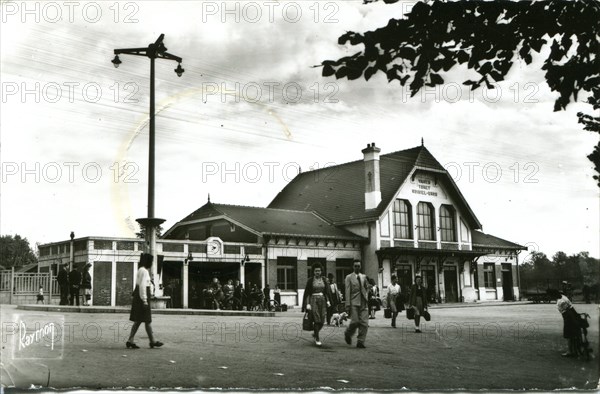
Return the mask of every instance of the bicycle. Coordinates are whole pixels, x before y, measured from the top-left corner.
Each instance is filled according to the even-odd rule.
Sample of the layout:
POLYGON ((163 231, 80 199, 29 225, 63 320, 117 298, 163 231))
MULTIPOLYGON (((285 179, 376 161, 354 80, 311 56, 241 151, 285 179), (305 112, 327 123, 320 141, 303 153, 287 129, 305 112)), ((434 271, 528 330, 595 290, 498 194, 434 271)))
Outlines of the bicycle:
POLYGON ((588 362, 591 358, 593 350, 591 347, 587 338, 587 329, 589 326, 588 318, 589 320, 590 318, 589 314, 585 313, 578 313, 579 317, 579 323, 580 331, 578 335, 575 340, 575 351, 578 356, 582 356, 588 362))

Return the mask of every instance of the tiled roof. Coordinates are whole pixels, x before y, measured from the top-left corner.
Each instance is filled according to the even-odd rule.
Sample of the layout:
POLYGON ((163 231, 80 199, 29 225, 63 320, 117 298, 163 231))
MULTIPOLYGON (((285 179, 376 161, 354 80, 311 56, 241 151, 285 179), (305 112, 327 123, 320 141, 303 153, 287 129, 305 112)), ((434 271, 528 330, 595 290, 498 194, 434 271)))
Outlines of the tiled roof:
POLYGON ((376 209, 365 210, 364 205, 364 161, 360 160, 339 165, 302 173, 295 177, 275 198, 267 207, 297 210, 314 211, 336 225, 355 222, 362 222, 379 218, 408 176, 415 167, 422 170, 432 171, 440 174, 440 180, 445 187, 465 213, 469 222, 473 228, 481 228, 480 224, 456 185, 445 169, 423 145, 417 147, 380 156, 380 180, 382 200, 376 209))
POLYGON ((325 238, 348 240, 363 240, 365 239, 329 223, 313 212, 244 206, 217 204, 209 202, 179 222, 164 235, 167 235, 176 228, 197 220, 222 217, 245 226, 263 235, 280 235, 325 238))
POLYGON ((486 234, 480 231, 472 231, 472 244, 474 249, 479 248, 495 248, 512 249, 527 250, 527 247, 508 241, 492 235, 486 234))

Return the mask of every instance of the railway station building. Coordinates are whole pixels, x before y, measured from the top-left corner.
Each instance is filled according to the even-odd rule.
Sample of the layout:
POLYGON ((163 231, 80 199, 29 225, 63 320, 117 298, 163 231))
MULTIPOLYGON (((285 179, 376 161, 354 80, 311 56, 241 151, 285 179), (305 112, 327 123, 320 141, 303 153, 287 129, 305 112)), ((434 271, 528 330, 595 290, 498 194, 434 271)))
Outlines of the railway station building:
MULTIPOLYGON (((364 273, 375 280, 384 295, 392 274, 397 275, 403 292, 408 292, 416 274, 421 274, 431 303, 519 300, 518 256, 526 247, 483 232, 481 224, 450 175, 423 144, 413 148, 381 155, 374 143, 362 150, 362 158, 352 162, 300 173, 278 193, 267 207, 219 204, 210 201, 177 222, 157 240, 158 259, 153 272, 156 294, 169 294, 173 308, 197 308, 202 306, 201 292, 215 276, 223 283, 230 279, 238 279, 247 287, 256 284, 262 289, 267 284, 281 289, 282 302, 292 307, 301 304, 304 289, 312 263, 321 262, 327 274, 332 272, 339 286, 343 286, 345 276, 351 272, 353 260, 362 260, 364 273)), ((92 263, 92 305, 129 305, 140 254, 145 247, 142 239, 103 237, 84 237, 40 245, 40 270, 56 272, 58 264, 71 261, 76 265, 92 263)))

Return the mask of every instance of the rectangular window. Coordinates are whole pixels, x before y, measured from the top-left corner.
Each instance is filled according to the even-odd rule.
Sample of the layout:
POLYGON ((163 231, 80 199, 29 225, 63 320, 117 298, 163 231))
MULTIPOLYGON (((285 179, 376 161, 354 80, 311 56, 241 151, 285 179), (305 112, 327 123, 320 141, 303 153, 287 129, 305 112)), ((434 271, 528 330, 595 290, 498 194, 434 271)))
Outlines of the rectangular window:
POLYGON ((418 230, 419 240, 435 240, 434 227, 434 223, 433 208, 431 204, 423 202, 419 202, 417 208, 418 230))
POLYGON ((241 250, 240 246, 238 245, 233 245, 225 244, 224 247, 224 253, 227 254, 240 254, 241 250))
POLYGON ((178 244, 164 243, 163 242, 162 247, 163 252, 183 252, 184 250, 184 245, 182 244, 178 244))
POLYGON ((394 237, 401 239, 413 239, 412 230, 412 216, 410 203, 405 200, 398 199, 394 200, 393 213, 394 237))
POLYGON ((389 222, 389 216, 387 212, 386 213, 383 217, 380 222, 380 235, 383 237, 389 237, 390 235, 389 222))
POLYGON ((117 245, 117 250, 122 250, 133 251, 134 249, 134 242, 126 241, 117 241, 116 247, 117 245))
POLYGON ((452 206, 445 205, 440 206, 440 223, 441 241, 454 242, 456 241, 455 220, 455 212, 452 206))
POLYGON ((461 228, 461 241, 464 242, 469 242, 469 238, 468 229, 466 225, 462 219, 460 220, 461 228))
POLYGON ((94 249, 97 250, 112 250, 113 243, 111 242, 113 241, 103 240, 95 240, 94 243, 94 249))
POLYGON ((484 287, 489 288, 496 288, 496 284, 495 265, 494 263, 484 263, 484 287))
POLYGON ((245 245, 244 248, 245 254, 249 254, 260 255, 262 254, 262 248, 261 246, 245 245))
POLYGON ((297 259, 293 257, 277 257, 277 284, 281 290, 288 291, 297 291, 297 259))

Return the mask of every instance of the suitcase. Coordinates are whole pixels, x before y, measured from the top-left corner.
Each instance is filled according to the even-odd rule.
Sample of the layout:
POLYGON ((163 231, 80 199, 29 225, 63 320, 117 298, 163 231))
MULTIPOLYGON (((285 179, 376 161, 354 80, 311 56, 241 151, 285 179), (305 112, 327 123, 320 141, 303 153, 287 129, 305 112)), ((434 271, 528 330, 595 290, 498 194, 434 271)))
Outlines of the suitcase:
POLYGON ((388 319, 391 318, 392 314, 391 309, 389 308, 385 308, 384 311, 384 318, 388 319))

